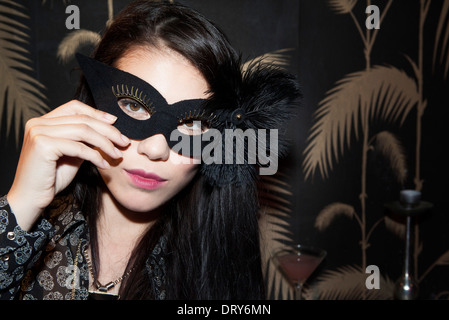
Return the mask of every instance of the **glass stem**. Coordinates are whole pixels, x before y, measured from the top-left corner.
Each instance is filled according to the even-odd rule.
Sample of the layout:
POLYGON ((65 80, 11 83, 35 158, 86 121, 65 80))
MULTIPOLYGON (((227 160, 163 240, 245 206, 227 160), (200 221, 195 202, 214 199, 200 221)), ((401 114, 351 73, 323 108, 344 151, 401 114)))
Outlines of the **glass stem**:
POLYGON ((302 285, 298 283, 297 285, 296 283, 295 290, 295 300, 302 300, 302 285))

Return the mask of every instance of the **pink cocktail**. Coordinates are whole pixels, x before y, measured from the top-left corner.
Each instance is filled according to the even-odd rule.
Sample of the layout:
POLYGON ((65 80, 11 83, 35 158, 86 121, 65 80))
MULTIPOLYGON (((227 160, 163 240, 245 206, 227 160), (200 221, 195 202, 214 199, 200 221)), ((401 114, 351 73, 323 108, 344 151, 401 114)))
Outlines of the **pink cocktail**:
POLYGON ((275 252, 274 257, 273 257, 276 263, 288 279, 291 284, 295 287, 295 295, 296 299, 301 299, 301 290, 304 283, 315 270, 322 261, 326 255, 325 251, 320 249, 298 245, 294 246, 287 246, 282 248, 275 252))
POLYGON ((300 255, 291 254, 288 254, 278 257, 279 265, 293 284, 299 283, 303 283, 313 272, 321 262, 322 258, 315 256, 311 256, 306 254, 300 255))

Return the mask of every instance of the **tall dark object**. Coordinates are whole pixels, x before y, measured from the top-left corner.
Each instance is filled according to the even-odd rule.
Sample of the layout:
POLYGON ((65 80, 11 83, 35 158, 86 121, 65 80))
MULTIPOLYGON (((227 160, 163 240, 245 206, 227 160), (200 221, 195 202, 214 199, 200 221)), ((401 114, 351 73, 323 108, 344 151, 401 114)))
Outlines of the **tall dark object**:
POLYGON ((414 240, 415 233, 411 230, 415 222, 415 218, 432 208, 434 206, 429 202, 421 201, 421 192, 413 190, 404 190, 400 192, 400 201, 389 203, 385 206, 392 212, 401 216, 405 216, 406 222, 405 247, 403 269, 403 271, 400 277, 396 282, 394 295, 395 299, 402 300, 413 300, 418 298, 418 282, 415 273, 415 267, 412 261, 412 244, 414 240))

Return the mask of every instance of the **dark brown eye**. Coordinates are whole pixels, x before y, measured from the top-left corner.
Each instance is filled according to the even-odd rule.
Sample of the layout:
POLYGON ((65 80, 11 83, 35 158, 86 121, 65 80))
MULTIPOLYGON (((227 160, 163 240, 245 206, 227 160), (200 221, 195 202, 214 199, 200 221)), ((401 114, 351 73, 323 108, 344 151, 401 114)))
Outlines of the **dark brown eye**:
POLYGON ((200 120, 184 120, 179 122, 177 128, 181 133, 189 135, 199 135, 205 132, 209 129, 205 122, 200 120))
POLYGON ((129 106, 130 110, 135 112, 139 111, 140 107, 141 108, 138 104, 139 103, 130 103, 129 106))
POLYGON ((117 101, 118 105, 124 113, 133 118, 139 120, 145 120, 150 119, 151 115, 147 108, 146 109, 143 105, 136 101, 130 98, 122 98, 117 101))

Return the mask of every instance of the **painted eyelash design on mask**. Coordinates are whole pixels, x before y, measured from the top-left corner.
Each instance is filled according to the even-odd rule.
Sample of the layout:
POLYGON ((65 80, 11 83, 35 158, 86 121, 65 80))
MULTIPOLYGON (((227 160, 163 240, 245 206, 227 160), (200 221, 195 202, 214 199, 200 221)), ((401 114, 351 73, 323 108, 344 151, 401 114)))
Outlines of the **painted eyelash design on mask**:
POLYGON ((178 123, 181 124, 184 122, 197 120, 198 121, 205 121, 207 126, 211 126, 217 117, 216 115, 212 113, 208 115, 206 114, 206 110, 198 110, 198 112, 195 108, 195 110, 191 111, 185 113, 183 117, 178 120, 178 123))
POLYGON ((147 99, 145 94, 142 98, 143 92, 143 91, 138 92, 140 91, 137 87, 134 91, 134 86, 132 86, 130 91, 127 85, 121 84, 123 85, 117 85, 114 89, 114 85, 112 88, 112 91, 114 95, 118 98, 130 98, 136 101, 142 105, 152 114, 154 113, 154 108, 152 107, 152 103, 149 98, 147 99))

